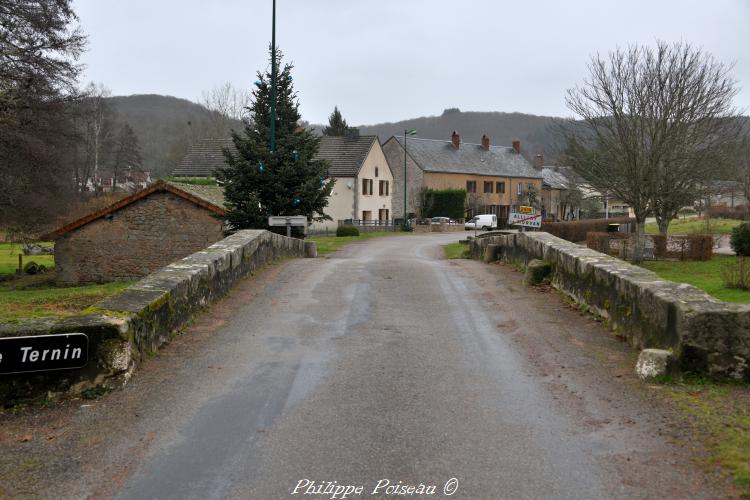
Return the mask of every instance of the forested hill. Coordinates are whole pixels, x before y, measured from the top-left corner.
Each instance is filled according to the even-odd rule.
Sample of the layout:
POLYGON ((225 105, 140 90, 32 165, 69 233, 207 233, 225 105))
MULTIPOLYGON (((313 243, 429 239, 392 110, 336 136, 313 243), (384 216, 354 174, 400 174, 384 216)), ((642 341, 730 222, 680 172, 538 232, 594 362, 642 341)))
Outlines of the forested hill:
POLYGON ((422 117, 398 122, 363 126, 359 127, 361 134, 377 134, 382 143, 393 135, 403 135, 404 129, 417 129, 419 138, 449 140, 453 129, 460 133, 462 142, 480 143, 483 134, 489 135, 492 145, 511 146, 513 140, 518 138, 521 142, 522 152, 530 159, 538 153, 544 153, 548 162, 554 159, 557 148, 555 134, 555 118, 519 113, 489 112, 463 112, 454 108, 446 110, 439 116, 422 117))
MULTIPOLYGON (((216 115, 201 105, 185 99, 159 95, 132 95, 107 98, 114 111, 116 121, 129 123, 138 137, 144 168, 157 176, 168 175, 185 154, 192 143, 201 138, 220 134, 227 137, 228 133, 216 132, 217 122, 216 115)), ((232 125, 237 128, 242 126, 240 122, 235 120, 232 125)))

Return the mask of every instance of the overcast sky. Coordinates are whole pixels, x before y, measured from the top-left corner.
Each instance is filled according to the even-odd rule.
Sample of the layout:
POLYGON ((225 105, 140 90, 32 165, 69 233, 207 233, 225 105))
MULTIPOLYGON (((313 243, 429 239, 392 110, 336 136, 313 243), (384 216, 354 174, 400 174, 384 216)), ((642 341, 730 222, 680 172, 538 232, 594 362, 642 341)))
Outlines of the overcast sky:
MULTIPOLYGON (((605 52, 632 42, 686 41, 702 47, 722 62, 735 63, 734 75, 741 89, 735 104, 750 114, 750 0, 379 0, 277 0, 277 43, 294 67, 295 86, 299 93, 304 120, 322 124, 336 104, 351 125, 361 125, 442 113, 444 108, 457 107, 466 111, 515 111, 544 115, 570 116, 564 103, 565 90, 580 82, 587 74, 586 63, 592 53, 605 52)), ((82 28, 89 36, 89 50, 82 59, 86 66, 85 80, 103 83, 116 95, 156 93, 198 100, 202 92, 226 82, 246 89, 256 80, 255 72, 268 66, 267 48, 271 37, 271 0, 73 0, 82 28)))

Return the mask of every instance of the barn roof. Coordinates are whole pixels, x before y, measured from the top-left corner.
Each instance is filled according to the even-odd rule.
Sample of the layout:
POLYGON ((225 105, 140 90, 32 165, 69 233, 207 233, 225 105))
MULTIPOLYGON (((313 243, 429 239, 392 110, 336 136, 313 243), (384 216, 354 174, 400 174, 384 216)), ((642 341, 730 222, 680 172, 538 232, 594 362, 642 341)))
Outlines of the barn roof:
POLYGON ((52 240, 112 213, 122 209, 154 193, 163 192, 169 192, 178 196, 216 214, 221 215, 225 214, 223 188, 215 185, 199 185, 165 181, 161 180, 154 184, 131 195, 109 206, 94 212, 42 236, 46 240, 52 240))

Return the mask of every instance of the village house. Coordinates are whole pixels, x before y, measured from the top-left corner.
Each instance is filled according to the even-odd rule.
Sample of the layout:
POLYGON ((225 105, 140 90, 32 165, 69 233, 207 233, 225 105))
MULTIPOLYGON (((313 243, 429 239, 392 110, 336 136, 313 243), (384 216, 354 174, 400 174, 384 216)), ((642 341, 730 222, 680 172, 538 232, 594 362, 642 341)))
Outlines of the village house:
POLYGON ((572 206, 569 194, 573 190, 580 191, 581 199, 589 201, 589 205, 597 208, 594 212, 585 214, 586 217, 633 217, 634 215, 628 204, 618 199, 611 194, 605 195, 595 189, 569 166, 556 166, 544 165, 544 157, 541 153, 534 156, 534 167, 542 175, 542 212, 545 219, 550 220, 564 220, 579 219, 581 215, 581 207, 572 206))
POLYGON ((424 188, 439 190, 448 189, 465 189, 467 193, 467 217, 480 213, 496 214, 499 221, 507 220, 509 212, 522 205, 537 204, 542 188, 542 177, 522 155, 520 141, 513 141, 513 147, 493 146, 486 135, 481 138, 480 144, 462 143, 460 135, 454 131, 449 141, 407 137, 405 154, 403 136, 393 136, 384 143, 383 150, 394 172, 393 210, 395 217, 404 217, 404 162, 406 161, 407 216, 417 215, 420 191, 424 188))
POLYGON ((55 241, 55 264, 58 281, 68 285, 91 282, 103 282, 134 279, 144 276, 168 264, 201 250, 223 238, 223 222, 220 216, 224 214, 223 192, 220 187, 158 181, 149 187, 129 196, 110 206, 87 215, 48 234, 43 237, 55 241))
POLYGON ((334 229, 339 225, 339 221, 352 220, 361 225, 389 225, 392 217, 392 195, 394 178, 379 141, 377 135, 360 135, 354 132, 346 136, 322 136, 318 156, 330 162, 329 175, 335 182, 324 213, 333 220, 313 223, 311 229, 316 232, 334 229))

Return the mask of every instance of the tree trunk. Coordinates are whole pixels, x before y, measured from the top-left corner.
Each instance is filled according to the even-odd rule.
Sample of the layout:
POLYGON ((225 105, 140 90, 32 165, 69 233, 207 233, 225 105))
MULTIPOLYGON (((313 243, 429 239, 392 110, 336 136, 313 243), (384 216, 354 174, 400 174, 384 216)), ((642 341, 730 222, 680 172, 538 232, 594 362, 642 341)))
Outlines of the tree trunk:
POLYGON ((645 244, 645 218, 636 218, 636 235, 635 242, 633 250, 633 258, 632 260, 634 264, 640 264, 643 260, 643 252, 645 244))
POLYGON ((656 216, 659 232, 661 235, 666 236, 668 232, 668 229, 672 218, 665 216, 656 216))

